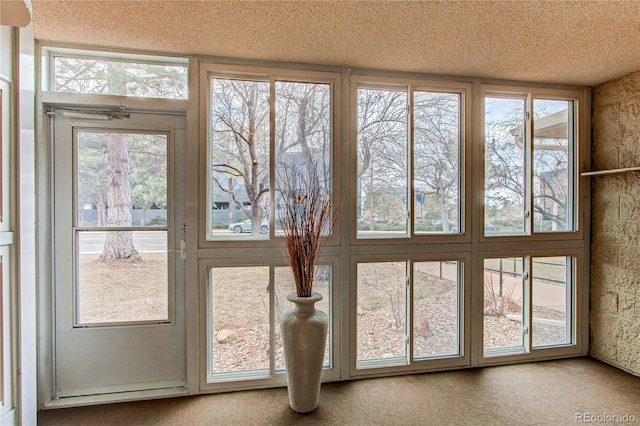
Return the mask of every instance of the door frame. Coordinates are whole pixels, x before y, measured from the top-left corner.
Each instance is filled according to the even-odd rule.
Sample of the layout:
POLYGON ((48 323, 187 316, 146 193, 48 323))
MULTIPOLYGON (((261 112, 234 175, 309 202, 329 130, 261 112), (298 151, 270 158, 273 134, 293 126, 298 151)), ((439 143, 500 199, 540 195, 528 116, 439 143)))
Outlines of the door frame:
MULTIPOLYGON (((185 395, 189 393, 187 385, 186 322, 186 268, 180 252, 180 240, 186 240, 185 226, 186 222, 186 194, 180 189, 186 186, 185 180, 186 168, 186 120, 183 113, 169 113, 173 118, 165 121, 159 116, 167 114, 148 111, 142 113, 131 113, 144 121, 140 125, 125 123, 121 120, 113 120, 109 123, 65 118, 72 138, 74 125, 89 130, 106 130, 110 128, 123 130, 159 132, 168 134, 168 170, 167 183, 168 199, 173 223, 168 223, 167 230, 168 253, 170 258, 169 273, 180 277, 181 283, 176 282, 171 289, 178 289, 182 294, 169 294, 169 321, 161 325, 173 327, 176 321, 181 329, 180 345, 183 349, 181 358, 182 370, 182 379, 179 383, 172 381, 166 383, 160 382, 146 390, 139 387, 113 389, 96 387, 93 395, 89 388, 86 395, 59 397, 56 382, 56 333, 55 278, 58 274, 56 267, 54 235, 58 226, 55 222, 55 153, 52 142, 47 146, 48 162, 45 173, 51 178, 45 191, 51 209, 48 213, 51 236, 47 252, 51 265, 50 280, 52 284, 40 298, 47 301, 49 321, 43 320, 48 326, 51 335, 45 338, 49 340, 45 350, 41 350, 41 359, 48 359, 45 365, 40 388, 41 406, 45 408, 141 399, 185 395), (144 122, 155 121, 146 117, 147 114, 154 114, 160 118, 151 124, 144 122), (165 124, 164 121, 177 122, 180 124, 165 124)), ((54 118, 48 124, 49 141, 54 141, 56 136, 54 118)), ((124 326, 120 325, 95 327, 97 329, 111 329, 124 326)), ((70 273, 74 274, 75 266, 71 266, 70 273)), ((139 324, 143 327, 149 327, 149 324, 139 324)), ((69 192, 73 193, 72 188, 68 188, 69 192)), ((76 178, 72 174, 71 181, 76 178)), ((48 112, 49 117, 55 116, 48 112)), ((73 149, 73 142, 69 141, 73 149)), ((73 194, 69 199, 73 201, 73 194)))

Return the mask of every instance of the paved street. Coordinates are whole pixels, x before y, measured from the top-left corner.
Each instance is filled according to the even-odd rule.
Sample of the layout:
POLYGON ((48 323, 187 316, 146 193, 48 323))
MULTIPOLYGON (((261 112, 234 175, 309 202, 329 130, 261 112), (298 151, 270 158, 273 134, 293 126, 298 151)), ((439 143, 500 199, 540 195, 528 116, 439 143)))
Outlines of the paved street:
MULTIPOLYGON (((139 252, 166 251, 167 247, 167 233, 164 231, 138 231, 133 233, 133 239, 135 247, 139 252)), ((96 253, 102 253, 107 232, 97 231, 95 232, 81 232, 79 239, 79 248, 81 254, 96 253)))

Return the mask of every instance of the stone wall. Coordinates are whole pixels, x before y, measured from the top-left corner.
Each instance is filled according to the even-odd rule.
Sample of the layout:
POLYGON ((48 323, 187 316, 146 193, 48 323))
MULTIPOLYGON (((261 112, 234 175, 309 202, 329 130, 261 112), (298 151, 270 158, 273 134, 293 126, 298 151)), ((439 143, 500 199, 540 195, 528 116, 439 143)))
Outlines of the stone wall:
MULTIPOLYGON (((626 173, 592 178, 592 234, 591 263, 590 352, 593 356, 640 376, 640 173, 626 173)), ((613 169, 640 166, 640 70, 596 87, 593 93, 593 139, 592 161, 594 170, 613 169)))

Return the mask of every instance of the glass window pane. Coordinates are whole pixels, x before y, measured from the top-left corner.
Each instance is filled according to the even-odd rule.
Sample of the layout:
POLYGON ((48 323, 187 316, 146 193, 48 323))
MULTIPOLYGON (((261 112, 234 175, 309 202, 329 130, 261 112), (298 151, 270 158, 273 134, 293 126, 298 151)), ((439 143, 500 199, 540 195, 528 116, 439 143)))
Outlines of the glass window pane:
POLYGON ((259 81, 235 80, 211 78, 211 113, 210 142, 211 216, 212 237, 219 239, 263 239, 268 238, 269 223, 268 219, 270 182, 270 169, 269 165, 270 149, 269 102, 269 82, 259 81))
POLYGON ((148 63, 128 61, 120 61, 102 58, 75 58, 56 56, 54 60, 55 91, 73 93, 114 95, 140 97, 179 99, 187 99, 188 95, 187 82, 187 64, 157 63, 148 63))
MULTIPOLYGON (((12 191, 11 189, 14 183, 13 178, 13 158, 12 154, 13 148, 12 134, 11 130, 13 129, 10 96, 12 92, 9 83, 0 79, 0 231, 9 231, 13 229, 11 202, 10 198, 12 191)), ((0 26, 1 30, 6 27, 0 26)))
POLYGON ((494 259, 485 259, 484 264, 484 348, 486 356, 488 350, 511 348, 515 350, 522 350, 524 346, 523 325, 522 317, 523 313, 523 296, 524 292, 523 269, 523 258, 496 258, 494 259))
MULTIPOLYGON (((331 88, 330 84, 289 82, 281 82, 276 82, 276 127, 275 131, 276 141, 276 188, 283 188, 279 181, 287 173, 297 170, 305 175, 311 167, 315 167, 320 186, 325 194, 330 194, 332 190, 331 169, 331 136, 332 132, 331 109, 331 88)), ((275 225, 277 229, 281 229, 278 218, 281 211, 280 192, 276 193, 275 225)))
POLYGON ((406 90, 359 88, 358 93, 357 120, 358 177, 357 184, 357 238, 405 237, 408 233, 408 205, 407 201, 408 185, 408 126, 407 115, 408 95, 406 90))
POLYGON ((459 269, 460 263, 456 261, 446 262, 417 262, 413 264, 414 286, 414 358, 421 358, 456 355, 460 354, 460 330, 459 269))
MULTIPOLYGON (((294 308, 294 304, 287 300, 287 295, 295 291, 295 284, 291 268, 287 267, 276 267, 274 271, 275 281, 275 316, 276 325, 275 334, 276 338, 275 345, 275 371, 285 371, 285 366, 284 357, 280 327, 280 319, 283 313, 294 308)), ((315 308, 324 312, 328 315, 330 319, 324 358, 324 368, 330 368, 330 359, 332 326, 330 306, 331 295, 330 291, 331 287, 331 266, 327 265, 318 265, 316 269, 315 279, 313 285, 313 292, 322 294, 323 299, 315 304, 315 308)))
POLYGON ((211 374, 269 369, 269 267, 228 267, 212 268, 210 276, 210 313, 211 321, 209 331, 211 335, 211 374))
POLYGON ((573 230, 573 205, 570 174, 572 163, 569 153, 569 139, 573 133, 570 129, 573 101, 568 101, 535 99, 534 104, 533 169, 534 177, 533 184, 534 198, 534 232, 552 232, 573 230))
POLYGON ((156 134, 83 131, 76 134, 77 154, 77 189, 76 193, 77 223, 78 227, 94 227, 167 226, 167 134, 156 134))
POLYGON ((532 337, 534 347, 559 345, 571 343, 571 310, 572 262, 572 258, 562 257, 535 257, 532 263, 532 300, 533 304, 532 337))
POLYGON ((13 52, 14 46, 13 39, 14 41, 14 33, 12 27, 4 25, 0 25, 0 50, 2 53, 2 61, 0 61, 0 73, 10 78, 14 76, 13 66, 14 56, 13 52))
POLYGON ((169 297, 167 235, 166 231, 104 232, 98 231, 77 232, 77 305, 76 322, 82 324, 141 321, 165 321, 169 319, 168 303, 169 297), (110 250, 110 241, 129 242, 135 249, 139 259, 134 262, 124 259, 104 262, 104 253, 110 250))
POLYGON ((357 271, 357 362, 368 361, 378 361, 373 363, 398 364, 405 364, 407 360, 406 327, 407 311, 407 279, 406 262, 378 262, 374 263, 358 263, 357 271))
POLYGON ((526 183, 525 174, 525 100, 487 97, 485 101, 485 199, 484 203, 485 217, 484 231, 485 235, 505 234, 521 234, 526 231, 525 216, 526 205, 525 200, 526 183))
POLYGON ((414 96, 414 233, 460 233, 460 197, 459 174, 460 132, 460 94, 416 91, 414 96))

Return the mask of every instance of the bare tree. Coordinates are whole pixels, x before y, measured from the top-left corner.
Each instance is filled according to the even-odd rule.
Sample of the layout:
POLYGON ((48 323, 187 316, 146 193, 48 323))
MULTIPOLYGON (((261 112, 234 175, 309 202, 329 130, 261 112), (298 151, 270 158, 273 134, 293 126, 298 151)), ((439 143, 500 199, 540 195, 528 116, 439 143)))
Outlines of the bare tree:
POLYGON ((375 214, 376 210, 374 192, 384 186, 394 186, 406 189, 407 183, 407 156, 408 150, 407 117, 407 108, 408 100, 406 91, 362 88, 358 90, 358 178, 359 192, 367 195, 365 208, 360 207, 359 215, 366 213, 369 231, 375 229, 375 214))
POLYGON ((260 233, 261 223, 267 211, 268 194, 270 189, 269 178, 270 157, 274 156, 277 167, 294 164, 306 167, 317 165, 317 173, 325 191, 330 191, 331 118, 330 114, 331 88, 329 84, 298 82, 275 82, 275 111, 270 111, 268 101, 270 83, 241 80, 212 79, 212 181, 215 193, 224 194, 230 206, 246 211, 252 223, 252 234, 260 233), (270 113, 275 114, 275 152, 270 154, 270 141, 269 122, 270 113))
POLYGON ((329 193, 331 189, 331 142, 331 88, 328 84, 295 82, 276 82, 276 162, 278 166, 283 165, 290 166, 301 162, 309 167, 313 166, 324 191, 329 193))
POLYGON ((415 92, 414 99, 414 178, 423 188, 422 195, 430 195, 435 198, 436 204, 440 214, 443 232, 450 232, 451 210, 457 209, 459 202, 459 153, 460 149, 459 126, 459 96, 455 94, 432 92, 415 92))
MULTIPOLYGON (((498 211, 507 211, 515 208, 524 214, 526 192, 525 165, 525 151, 527 147, 524 136, 524 114, 522 101, 513 101, 511 109, 487 121, 485 128, 485 205, 498 211)), ((534 118, 533 161, 533 200, 532 211, 538 215, 534 219, 541 227, 544 220, 552 224, 552 230, 567 229, 568 223, 569 160, 567 144, 567 109, 550 115, 541 109, 534 118), (554 126, 547 126, 552 119, 554 126)))
POLYGON ((212 146, 213 152, 212 181, 218 191, 227 195, 237 207, 244 210, 246 206, 233 184, 229 184, 229 178, 239 181, 243 184, 252 223, 252 234, 259 234, 264 212, 265 195, 269 193, 269 111, 268 104, 269 84, 264 82, 218 79, 213 79, 212 84, 213 99, 212 106, 212 146))

